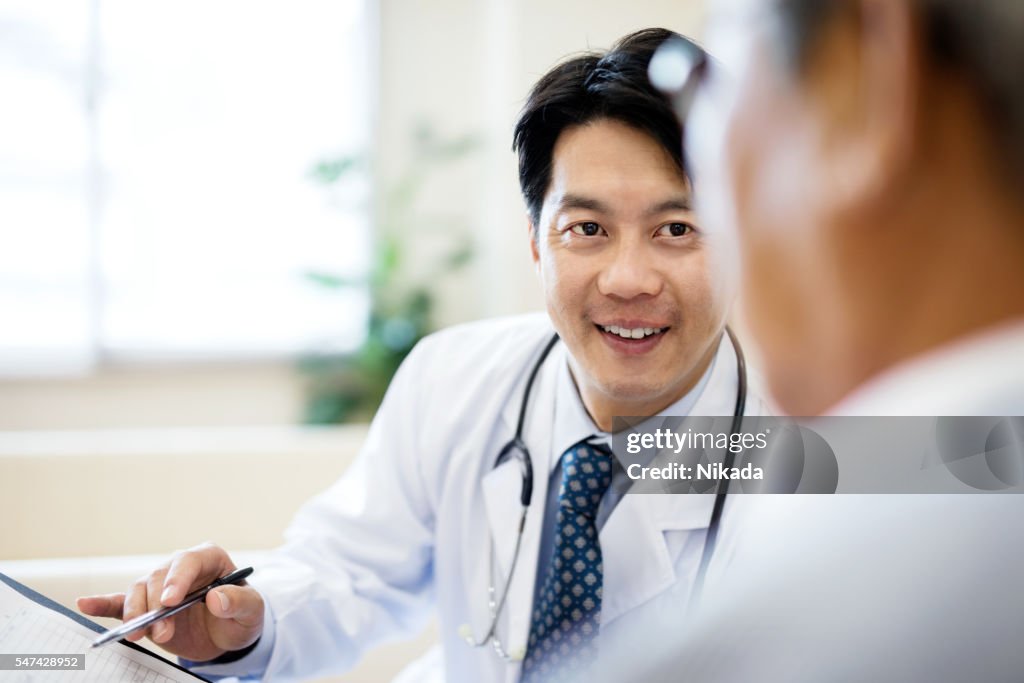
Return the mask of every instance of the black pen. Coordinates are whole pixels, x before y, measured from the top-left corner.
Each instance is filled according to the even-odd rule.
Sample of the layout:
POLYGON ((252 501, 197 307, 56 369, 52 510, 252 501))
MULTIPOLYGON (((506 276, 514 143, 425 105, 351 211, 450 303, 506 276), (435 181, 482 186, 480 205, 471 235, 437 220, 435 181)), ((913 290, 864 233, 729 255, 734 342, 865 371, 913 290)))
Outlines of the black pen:
POLYGON ((203 600, 209 591, 220 586, 239 583, 253 573, 253 568, 249 567, 237 570, 221 578, 217 579, 210 584, 189 594, 177 605, 170 607, 159 608, 138 616, 116 628, 105 632, 92 643, 92 648, 96 648, 124 637, 138 630, 143 629, 160 620, 171 616, 203 600))

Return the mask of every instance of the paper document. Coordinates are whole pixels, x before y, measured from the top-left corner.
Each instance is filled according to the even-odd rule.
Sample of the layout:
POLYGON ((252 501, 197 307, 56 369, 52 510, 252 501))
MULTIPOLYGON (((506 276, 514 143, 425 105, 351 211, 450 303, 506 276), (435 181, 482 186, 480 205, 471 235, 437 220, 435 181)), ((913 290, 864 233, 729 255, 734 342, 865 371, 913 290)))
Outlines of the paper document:
POLYGON ((188 682, 206 680, 140 647, 117 642, 93 650, 89 647, 98 634, 104 630, 101 626, 63 607, 0 573, 0 682, 35 683, 57 682, 72 683, 128 681, 142 683, 159 683, 188 682), (85 668, 43 669, 38 667, 68 666, 74 664, 85 668))

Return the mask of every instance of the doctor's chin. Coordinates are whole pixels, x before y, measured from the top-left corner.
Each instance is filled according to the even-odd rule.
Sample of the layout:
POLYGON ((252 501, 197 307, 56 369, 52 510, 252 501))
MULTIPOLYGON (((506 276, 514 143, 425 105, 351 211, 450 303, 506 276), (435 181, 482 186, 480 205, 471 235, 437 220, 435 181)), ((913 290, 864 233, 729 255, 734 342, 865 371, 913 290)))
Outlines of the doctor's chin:
POLYGON ((0 164, 0 682, 253 681, 516 683, 664 682, 723 683, 1006 683, 1024 680, 1024 194, 1024 7, 1014 0, 650 0, 644 3, 315 0, 294 6, 65 0, 55 3, 0 2, 0 87, 4 95, 0 164))

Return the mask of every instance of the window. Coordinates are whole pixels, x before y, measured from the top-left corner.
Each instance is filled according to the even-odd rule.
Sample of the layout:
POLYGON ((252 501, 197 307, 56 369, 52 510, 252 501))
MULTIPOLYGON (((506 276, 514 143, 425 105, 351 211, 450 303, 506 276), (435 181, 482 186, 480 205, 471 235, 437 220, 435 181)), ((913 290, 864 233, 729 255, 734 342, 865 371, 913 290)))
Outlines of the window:
POLYGON ((363 337, 370 299, 364 287, 326 290, 304 275, 310 271, 326 271, 356 278, 366 270, 369 253, 368 188, 337 202, 310 172, 319 159, 366 149, 369 133, 369 23, 364 0, 305 0, 290 4, 213 0, 163 3, 134 0, 0 0, 0 228, 0 373, 43 374, 83 370, 106 358, 159 360, 281 356, 306 351, 342 351, 357 347, 363 337))

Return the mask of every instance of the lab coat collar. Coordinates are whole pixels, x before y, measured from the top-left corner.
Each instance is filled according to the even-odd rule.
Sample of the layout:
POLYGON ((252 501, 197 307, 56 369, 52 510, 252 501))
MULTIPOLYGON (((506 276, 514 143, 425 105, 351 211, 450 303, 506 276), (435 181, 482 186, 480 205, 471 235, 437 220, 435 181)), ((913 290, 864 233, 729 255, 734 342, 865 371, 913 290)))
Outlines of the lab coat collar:
MULTIPOLYGON (((568 354, 562 345, 561 353, 557 359, 558 371, 556 382, 556 391, 552 429, 552 444, 548 454, 548 476, 557 467, 562 454, 574 445, 595 435, 600 439, 610 436, 597 427, 585 407, 570 368, 568 354)), ((688 415, 703 394, 717 361, 717 353, 705 373, 693 388, 684 396, 660 412, 664 415, 688 415)))
MULTIPOLYGON (((538 435, 550 434, 546 457, 541 456, 545 449, 530 447, 536 462, 547 462, 548 476, 557 464, 561 455, 571 446, 594 435, 602 435, 584 407, 568 364, 568 353, 564 344, 560 341, 552 349, 539 371, 533 393, 530 397, 526 420, 526 429, 536 425, 538 435), (539 395, 540 384, 549 384, 555 387, 553 395, 545 402, 539 395)), ((735 403, 736 375, 736 357, 729 337, 723 331, 716 355, 708 369, 693 390, 660 413, 666 415, 731 415, 735 403), (729 383, 729 391, 707 390, 713 378, 715 382, 724 381, 729 383)), ((501 417, 509 439, 513 437, 520 412, 527 376, 550 337, 545 335, 525 366, 510 398, 505 402, 501 417)))

